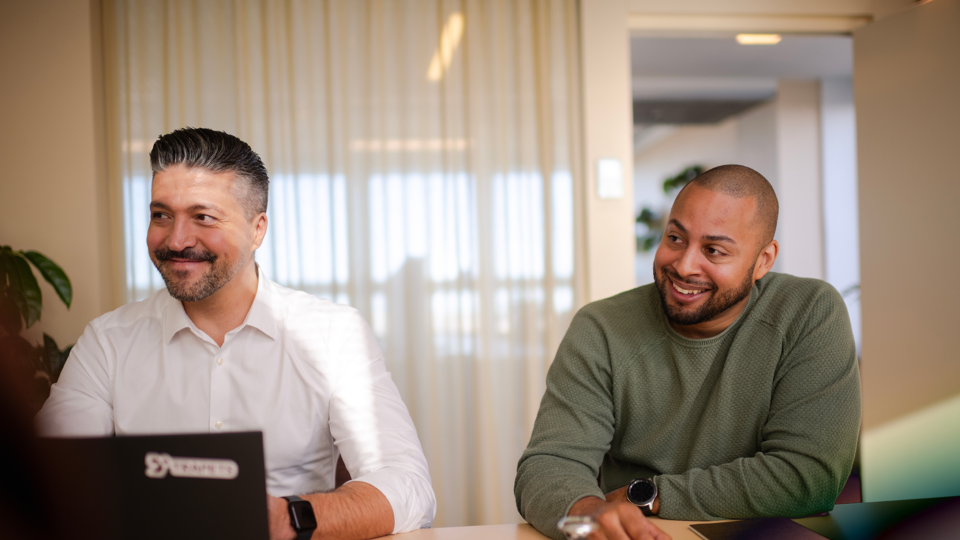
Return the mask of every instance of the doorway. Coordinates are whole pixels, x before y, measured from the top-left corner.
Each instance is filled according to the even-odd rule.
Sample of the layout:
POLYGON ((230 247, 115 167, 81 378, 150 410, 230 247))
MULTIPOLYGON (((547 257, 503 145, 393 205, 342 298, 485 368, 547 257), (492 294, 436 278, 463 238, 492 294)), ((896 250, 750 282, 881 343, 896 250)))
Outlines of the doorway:
POLYGON ((847 35, 778 35, 761 44, 743 44, 734 33, 684 33, 669 35, 642 32, 631 35, 631 65, 634 131, 634 200, 637 223, 636 285, 653 282, 652 260, 668 211, 681 186, 701 171, 724 164, 737 163, 756 169, 772 183, 781 204, 777 236, 782 250, 773 271, 827 280, 845 297, 859 351, 860 340, 859 261, 855 116, 852 83, 853 61, 852 38, 847 35))

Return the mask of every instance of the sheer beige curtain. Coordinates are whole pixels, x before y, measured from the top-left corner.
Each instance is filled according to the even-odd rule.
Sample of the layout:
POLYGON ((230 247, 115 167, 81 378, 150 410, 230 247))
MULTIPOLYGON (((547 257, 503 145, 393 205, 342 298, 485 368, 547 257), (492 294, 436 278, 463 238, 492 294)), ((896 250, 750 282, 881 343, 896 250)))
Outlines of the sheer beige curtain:
POLYGON ((163 285, 145 250, 150 171, 147 154, 157 135, 185 126, 211 127, 239 135, 261 154, 271 174, 268 239, 256 256, 266 275, 280 283, 356 307, 366 316, 382 345, 390 369, 418 427, 439 502, 437 526, 519 522, 512 493, 517 460, 528 439, 544 385, 545 373, 571 316, 582 300, 577 234, 580 179, 577 13, 575 0, 239 1, 109 0, 104 9, 112 173, 123 204, 127 293, 131 301, 143 298, 163 285))

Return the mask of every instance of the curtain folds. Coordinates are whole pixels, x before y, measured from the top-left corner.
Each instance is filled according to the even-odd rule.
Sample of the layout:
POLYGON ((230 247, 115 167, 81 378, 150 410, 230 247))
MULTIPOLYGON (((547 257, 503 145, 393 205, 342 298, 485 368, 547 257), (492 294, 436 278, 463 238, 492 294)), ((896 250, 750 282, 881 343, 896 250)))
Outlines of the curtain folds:
POLYGON ((106 0, 104 16, 111 174, 123 204, 127 299, 138 301, 163 286, 147 255, 145 243, 150 186, 149 151, 156 136, 184 126, 207 127, 236 134, 262 156, 271 176, 268 235, 256 258, 268 277, 282 284, 359 308, 373 327, 394 378, 416 424, 429 463, 438 500, 437 526, 519 522, 512 491, 517 459, 526 445, 543 391, 546 372, 569 320, 583 300, 580 247, 575 240, 582 179, 576 0, 351 0, 262 2, 238 0, 106 0))

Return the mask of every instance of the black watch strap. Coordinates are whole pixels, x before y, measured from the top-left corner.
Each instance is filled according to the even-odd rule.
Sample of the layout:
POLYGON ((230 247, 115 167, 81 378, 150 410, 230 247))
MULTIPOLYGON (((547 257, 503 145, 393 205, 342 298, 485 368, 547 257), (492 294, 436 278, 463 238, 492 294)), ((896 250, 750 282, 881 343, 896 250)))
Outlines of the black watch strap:
POLYGON ((317 526, 315 514, 311 503, 297 496, 284 496, 283 499, 287 500, 290 517, 291 525, 297 534, 297 540, 309 540, 317 526))

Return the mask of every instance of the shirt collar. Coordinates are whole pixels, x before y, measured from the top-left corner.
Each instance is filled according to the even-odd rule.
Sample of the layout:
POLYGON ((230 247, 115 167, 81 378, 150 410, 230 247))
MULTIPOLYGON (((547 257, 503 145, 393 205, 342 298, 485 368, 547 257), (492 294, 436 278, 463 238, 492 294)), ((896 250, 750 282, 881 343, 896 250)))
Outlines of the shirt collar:
POLYGON ((278 320, 282 316, 281 303, 281 298, 275 289, 275 284, 265 278, 263 269, 257 265, 258 277, 258 289, 253 303, 242 325, 249 325, 258 329, 273 340, 277 340, 279 336, 279 329, 278 320))
POLYGON ((169 344, 175 335, 182 330, 195 327, 185 312, 182 303, 178 300, 172 297, 166 289, 160 292, 165 299, 163 319, 163 339, 165 344, 169 344))
MULTIPOLYGON (((274 284, 265 277, 263 270, 257 264, 258 278, 258 286, 255 298, 242 324, 238 328, 248 325, 258 329, 273 340, 278 339, 279 333, 278 319, 281 315, 281 309, 280 295, 275 291, 274 284)), ((163 338, 165 344, 169 344, 175 335, 182 330, 190 328, 199 331, 186 313, 181 302, 170 296, 168 291, 163 289, 162 293, 166 298, 163 319, 163 338)))

